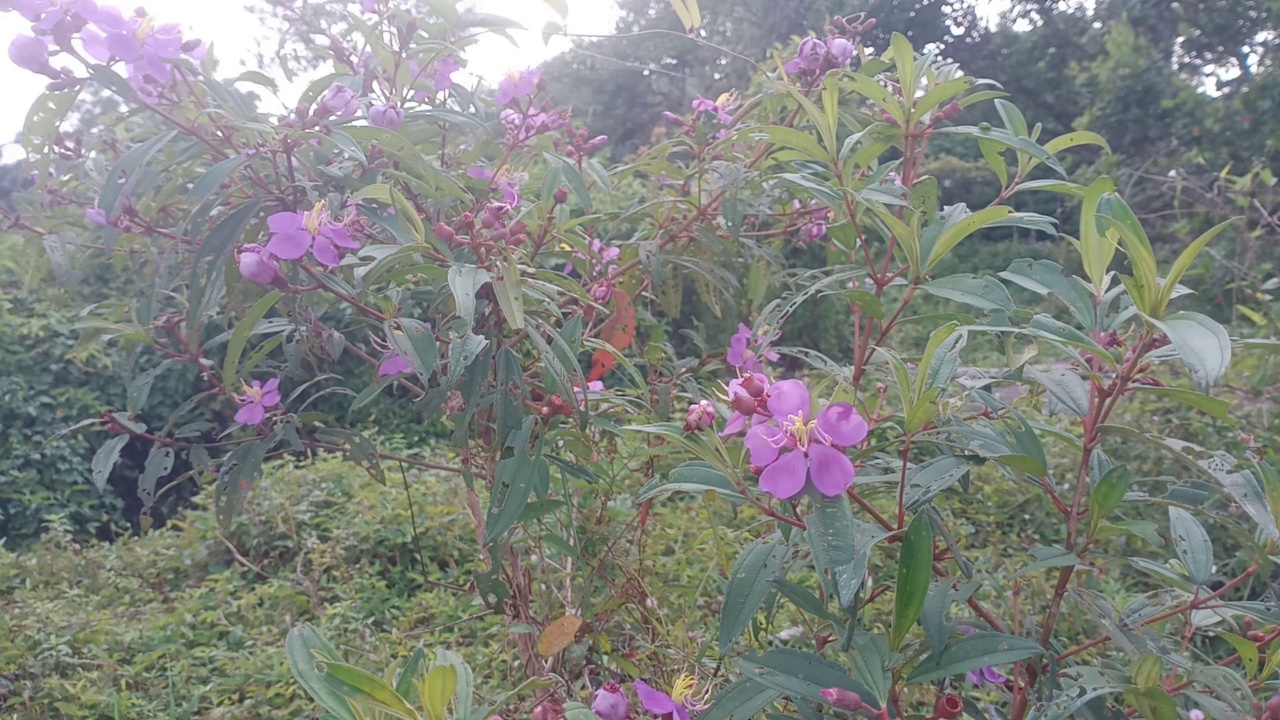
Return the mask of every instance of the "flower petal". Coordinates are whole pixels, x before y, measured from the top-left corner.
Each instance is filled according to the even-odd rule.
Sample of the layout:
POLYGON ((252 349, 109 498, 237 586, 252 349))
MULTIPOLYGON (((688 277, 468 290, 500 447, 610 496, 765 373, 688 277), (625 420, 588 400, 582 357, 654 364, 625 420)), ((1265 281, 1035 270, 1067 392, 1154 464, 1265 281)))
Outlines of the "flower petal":
POLYGON ((808 447, 809 459, 809 473, 814 485, 824 497, 833 497, 840 495, 853 482, 855 471, 851 461, 840 451, 826 445, 813 444, 808 447))
POLYGON ((747 433, 744 443, 750 454, 750 463, 757 466, 763 466, 771 464, 776 460, 785 439, 782 431, 774 425, 760 425, 752 428, 747 433))
POLYGON ((722 437, 727 437, 742 432, 746 427, 746 416, 740 413, 735 412, 729 417, 724 428, 719 434, 722 437))
POLYGON ((313 238, 309 233, 304 230, 299 229, 280 232, 274 235, 267 244, 266 251, 278 258, 288 260, 295 260, 303 257, 311 246, 313 238))
POLYGON ((633 689, 645 710, 656 715, 664 715, 676 712, 679 706, 669 695, 653 688, 641 680, 634 680, 633 689))
POLYGON ((677 705, 675 710, 675 714, 676 720, 690 720, 690 716, 687 710, 681 705, 677 705))
POLYGON ((338 265, 340 260, 337 250, 332 240, 325 236, 319 236, 315 238, 312 248, 312 254, 319 263, 328 267, 334 267, 338 265))
POLYGON ((301 213, 295 212, 278 212, 268 217, 267 221, 268 227, 272 233, 282 233, 303 228, 303 217, 301 213))
POLYGON ((807 418, 810 408, 810 393, 802 381, 793 379, 776 382, 769 390, 767 394, 767 408, 771 415, 779 421, 785 421, 789 416, 798 415, 807 418))
POLYGON ((240 408, 234 416, 235 421, 243 425, 250 426, 255 426, 261 423, 265 417, 265 408, 259 403, 251 403, 240 408))
POLYGON ((817 419, 818 427, 831 438, 833 444, 842 447, 848 447, 856 445, 866 438, 868 431, 868 425, 854 407, 848 403, 838 402, 829 405, 821 411, 817 419))
POLYGON ((780 456, 761 473, 759 484, 761 489, 779 499, 789 499, 797 495, 803 490, 808 472, 808 463, 804 453, 797 451, 791 451, 780 456))

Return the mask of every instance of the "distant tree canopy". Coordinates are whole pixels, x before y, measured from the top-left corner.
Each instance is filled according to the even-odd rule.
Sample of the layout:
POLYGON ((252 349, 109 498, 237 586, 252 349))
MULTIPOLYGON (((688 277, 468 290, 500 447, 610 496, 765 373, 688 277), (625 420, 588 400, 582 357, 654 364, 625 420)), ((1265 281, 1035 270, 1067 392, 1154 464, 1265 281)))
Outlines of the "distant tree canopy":
POLYGON ((1109 138, 1113 151, 1131 165, 1195 162, 1218 170, 1229 164, 1272 163, 1280 146, 1280 82, 1275 49, 1280 0, 1101 0, 1088 4, 1071 0, 1015 0, 1000 18, 985 26, 978 17, 978 0, 701 0, 705 24, 697 42, 686 38, 668 0, 622 0, 617 37, 585 40, 544 66, 554 94, 597 131, 609 134, 620 153, 645 145, 664 110, 682 111, 696 95, 712 96, 745 84, 753 69, 744 57, 775 65, 770 53, 804 35, 818 33, 832 16, 864 12, 878 21, 869 43, 878 47, 894 31, 906 34, 917 47, 930 46, 974 75, 997 81, 1019 102, 1030 121, 1043 123, 1047 136, 1077 128, 1094 130, 1109 138))

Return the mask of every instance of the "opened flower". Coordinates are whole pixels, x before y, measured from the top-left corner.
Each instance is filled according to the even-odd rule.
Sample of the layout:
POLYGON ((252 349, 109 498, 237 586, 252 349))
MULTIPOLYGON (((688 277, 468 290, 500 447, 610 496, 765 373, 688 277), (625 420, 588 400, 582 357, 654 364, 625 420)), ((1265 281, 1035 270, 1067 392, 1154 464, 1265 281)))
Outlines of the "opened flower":
POLYGON ((814 414, 809 391, 800 380, 788 379, 774 384, 767 393, 766 410, 772 421, 753 426, 748 432, 745 441, 752 465, 760 468, 760 488, 778 499, 789 499, 798 495, 810 483, 825 497, 839 496, 853 481, 856 470, 842 449, 858 444, 867 436, 868 425, 851 404, 841 402, 831 403, 814 414))
POLYGON ((500 106, 507 106, 518 100, 531 97, 538 88, 538 84, 541 79, 541 73, 540 69, 536 68, 508 73, 499 83, 494 99, 495 103, 500 106))
POLYGON ((467 170, 468 177, 488 182, 491 189, 496 189, 501 193, 505 203, 513 207, 519 204, 520 200, 518 192, 511 182, 511 177, 505 169, 497 173, 492 170, 478 166, 473 166, 467 170))
POLYGON ((293 261, 304 256, 309 250, 318 262, 330 268, 339 264, 339 247, 353 249, 359 247, 359 242, 353 239, 347 229, 330 216, 326 201, 321 200, 308 212, 279 212, 269 217, 267 223, 272 236, 266 247, 267 251, 277 258, 293 261))
POLYGON ((773 362, 779 359, 778 353, 767 349, 763 338, 759 338, 753 335, 751 328, 740 322, 738 330, 731 338, 730 343, 726 356, 726 361, 732 366, 746 372, 760 373, 764 369, 760 358, 773 362))
MULTIPOLYGON (((1009 679, 993 667, 988 666, 973 670, 968 671, 966 674, 968 680, 975 686, 980 687, 985 684, 1002 685, 1009 679)), ((972 634, 978 631, 973 626, 962 625, 959 629, 966 634, 972 634)))
POLYGON ((263 384, 256 380, 243 386, 243 393, 233 397, 241 406, 234 417, 235 421, 245 426, 255 426, 260 424, 264 419, 267 410, 278 405, 281 400, 278 378, 272 378, 263 384))
POLYGON ((692 693, 696 680, 692 675, 683 674, 676 681, 670 694, 665 693, 640 680, 633 681, 633 688, 643 708, 647 711, 665 720, 675 718, 679 720, 690 720, 689 709, 699 709, 693 702, 692 693))

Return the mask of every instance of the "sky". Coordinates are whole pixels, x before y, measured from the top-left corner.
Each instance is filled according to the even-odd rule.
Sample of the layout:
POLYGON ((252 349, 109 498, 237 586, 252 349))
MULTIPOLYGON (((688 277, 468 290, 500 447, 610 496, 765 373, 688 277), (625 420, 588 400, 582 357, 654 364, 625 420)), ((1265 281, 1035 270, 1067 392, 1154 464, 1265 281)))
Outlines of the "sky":
MULTIPOLYGON (((257 62, 253 58, 259 38, 244 28, 256 26, 257 21, 245 8, 246 0, 140 0, 147 11, 159 21, 179 23, 187 37, 200 38, 211 44, 220 63, 219 76, 235 76, 245 69, 257 69, 257 62)), ((509 71, 534 66, 569 47, 569 41, 563 37, 553 38, 549 45, 543 42, 542 29, 549 21, 560 21, 559 16, 541 0, 477 0, 478 10, 514 19, 528 30, 511 32, 518 45, 496 36, 481 39, 468 53, 468 73, 494 81, 509 71)), ((21 159, 21 149, 11 142, 22 128, 30 104, 43 90, 48 79, 14 67, 6 57, 0 57, 0 87, 4 87, 7 100, 0 104, 0 154, 5 161, 21 159)), ((583 34, 607 34, 613 30, 617 16, 614 0, 567 0, 569 13, 564 25, 568 31, 583 34)), ((29 30, 29 23, 16 13, 2 13, 0 17, 0 42, 5 48, 14 36, 29 30)), ((118 6, 124 9, 135 7, 139 0, 118 0, 118 6)), ((290 88, 281 91, 285 100, 290 100, 290 88)), ((104 5, 112 0, 99 0, 104 5)))

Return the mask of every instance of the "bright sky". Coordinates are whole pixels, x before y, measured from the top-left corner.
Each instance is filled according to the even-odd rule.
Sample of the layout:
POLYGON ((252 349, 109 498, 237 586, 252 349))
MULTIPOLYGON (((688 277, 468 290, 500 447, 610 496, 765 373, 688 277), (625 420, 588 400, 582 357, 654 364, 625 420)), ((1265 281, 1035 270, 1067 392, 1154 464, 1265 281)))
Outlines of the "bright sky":
MULTIPOLYGON (((243 7, 249 0, 141 0, 141 4, 159 21, 179 23, 187 37, 198 37, 210 43, 221 63, 220 75, 234 76, 244 69, 257 67, 253 58, 259 38, 245 31, 245 27, 254 27, 257 20, 243 7)), ((526 27, 528 31, 513 31, 518 47, 497 36, 482 39, 468 55, 468 71, 486 79, 497 80, 509 70, 531 67, 568 48, 570 42, 562 37, 552 39, 550 46, 544 45, 541 31, 548 21, 559 21, 558 15, 541 0, 477 0, 480 11, 509 17, 526 27)), ((0 57, 0 87, 4 87, 7 100, 0 104, 0 154, 6 162, 21 158, 21 151, 10 142, 21 129, 30 104, 43 90, 47 79, 14 67, 6 57, 0 57)), ((606 34, 612 31, 617 15, 614 0, 568 0, 569 14, 565 25, 570 32, 585 34, 606 34)), ((0 46, 5 47, 16 34, 29 31, 29 24, 18 13, 2 13, 0 17, 0 46)), ((136 6, 140 0, 117 0, 118 6, 126 10, 136 6)), ((281 92, 285 100, 290 100, 290 89, 281 92)))

